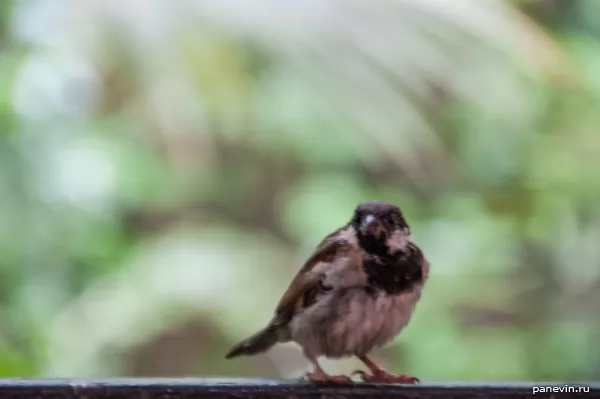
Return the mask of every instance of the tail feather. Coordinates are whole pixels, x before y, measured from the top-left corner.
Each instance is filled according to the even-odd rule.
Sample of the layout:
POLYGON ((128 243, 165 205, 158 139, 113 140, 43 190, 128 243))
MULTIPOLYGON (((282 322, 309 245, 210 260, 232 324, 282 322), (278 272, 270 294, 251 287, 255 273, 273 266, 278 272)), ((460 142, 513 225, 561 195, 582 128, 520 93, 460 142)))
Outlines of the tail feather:
POLYGON ((264 352, 271 348, 273 346, 279 341, 279 334, 277 328, 269 326, 262 330, 261 330, 250 337, 241 342, 236 345, 224 356, 229 359, 239 356, 246 355, 252 355, 264 352))

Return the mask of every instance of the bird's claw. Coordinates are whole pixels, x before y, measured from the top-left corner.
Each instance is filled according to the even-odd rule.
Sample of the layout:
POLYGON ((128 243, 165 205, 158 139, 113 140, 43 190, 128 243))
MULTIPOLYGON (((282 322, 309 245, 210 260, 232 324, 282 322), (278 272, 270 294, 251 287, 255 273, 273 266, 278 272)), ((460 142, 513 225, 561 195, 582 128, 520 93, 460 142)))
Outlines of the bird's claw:
POLYGON ((421 382, 418 378, 403 374, 397 374, 399 375, 392 374, 384 370, 380 370, 372 374, 369 374, 361 370, 357 370, 351 374, 354 375, 359 375, 362 381, 368 383, 376 383, 399 384, 418 384, 421 382))
POLYGON ((367 373, 361 370, 356 370, 350 374, 353 375, 351 376, 358 375, 362 380, 363 376, 367 375, 367 373))

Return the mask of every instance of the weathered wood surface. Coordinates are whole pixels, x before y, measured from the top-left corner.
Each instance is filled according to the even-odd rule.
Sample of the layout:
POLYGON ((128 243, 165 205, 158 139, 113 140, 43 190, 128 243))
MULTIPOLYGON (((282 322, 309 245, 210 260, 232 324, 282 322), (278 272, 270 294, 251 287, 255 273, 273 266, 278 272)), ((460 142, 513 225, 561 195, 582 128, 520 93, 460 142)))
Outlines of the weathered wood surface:
POLYGON ((435 398, 439 399, 502 398, 600 398, 600 383, 541 383, 424 383, 418 386, 380 385, 358 384, 346 387, 322 386, 302 382, 253 379, 216 379, 194 378, 172 379, 139 379, 76 380, 43 379, 39 380, 19 379, 0 379, 0 398, 38 398, 42 399, 57 398, 138 398, 142 399, 159 398, 169 399, 184 398, 202 398, 206 399, 227 398, 332 398, 343 399, 384 398, 435 398), (532 393, 534 387, 566 387, 581 386, 590 387, 589 392, 573 393, 532 393))

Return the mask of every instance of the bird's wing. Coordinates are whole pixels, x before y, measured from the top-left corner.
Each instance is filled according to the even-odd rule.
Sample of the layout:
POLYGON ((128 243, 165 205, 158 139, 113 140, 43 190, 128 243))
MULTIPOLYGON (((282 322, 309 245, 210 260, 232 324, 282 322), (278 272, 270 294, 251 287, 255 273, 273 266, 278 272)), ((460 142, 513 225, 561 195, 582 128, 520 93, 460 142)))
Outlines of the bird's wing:
POLYGON ((326 287, 323 283, 323 279, 326 272, 334 265, 336 260, 343 258, 353 248, 348 241, 340 237, 339 233, 341 229, 326 237, 319 245, 300 270, 296 275, 288 288, 280 300, 275 310, 275 315, 272 323, 281 326, 286 325, 298 310, 310 306, 314 303, 319 292, 327 291, 331 287, 326 287))

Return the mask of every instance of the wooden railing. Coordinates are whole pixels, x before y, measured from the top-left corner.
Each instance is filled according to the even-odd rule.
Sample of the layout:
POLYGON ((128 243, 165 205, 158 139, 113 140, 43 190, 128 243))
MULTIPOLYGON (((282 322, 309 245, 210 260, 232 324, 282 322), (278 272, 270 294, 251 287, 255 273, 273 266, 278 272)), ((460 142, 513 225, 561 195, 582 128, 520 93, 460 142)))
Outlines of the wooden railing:
POLYGON ((485 399, 490 398, 600 398, 600 383, 562 383, 557 382, 515 383, 426 383, 416 386, 355 384, 350 386, 324 386, 301 382, 252 379, 216 379, 194 378, 170 379, 135 379, 80 380, 58 380, 0 379, 0 398, 14 399, 21 398, 83 398, 87 399, 132 398, 148 399, 153 398, 173 399, 178 398, 202 398, 206 399, 229 398, 334 398, 340 399, 389 398, 485 399))

